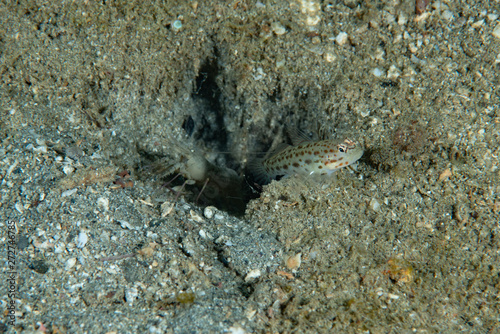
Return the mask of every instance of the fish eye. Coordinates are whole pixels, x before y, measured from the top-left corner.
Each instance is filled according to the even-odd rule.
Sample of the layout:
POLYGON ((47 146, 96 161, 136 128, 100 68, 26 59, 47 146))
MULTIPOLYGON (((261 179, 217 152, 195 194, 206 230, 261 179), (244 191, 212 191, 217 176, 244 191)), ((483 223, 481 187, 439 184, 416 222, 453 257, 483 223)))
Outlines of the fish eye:
POLYGON ((339 152, 342 153, 346 153, 347 151, 347 147, 344 145, 339 145, 338 148, 339 152))

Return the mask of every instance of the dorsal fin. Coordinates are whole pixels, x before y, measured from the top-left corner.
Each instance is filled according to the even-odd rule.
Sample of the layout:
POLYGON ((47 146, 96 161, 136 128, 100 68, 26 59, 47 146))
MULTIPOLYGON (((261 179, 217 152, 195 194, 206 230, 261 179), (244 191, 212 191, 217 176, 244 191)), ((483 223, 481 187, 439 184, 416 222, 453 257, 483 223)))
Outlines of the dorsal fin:
POLYGON ((266 154, 266 159, 271 157, 283 151, 288 147, 290 147, 291 146, 285 143, 281 143, 277 145, 276 148, 269 150, 266 154))
POLYGON ((286 130, 294 146, 300 145, 305 143, 313 141, 306 133, 302 131, 295 127, 289 126, 287 126, 286 130))

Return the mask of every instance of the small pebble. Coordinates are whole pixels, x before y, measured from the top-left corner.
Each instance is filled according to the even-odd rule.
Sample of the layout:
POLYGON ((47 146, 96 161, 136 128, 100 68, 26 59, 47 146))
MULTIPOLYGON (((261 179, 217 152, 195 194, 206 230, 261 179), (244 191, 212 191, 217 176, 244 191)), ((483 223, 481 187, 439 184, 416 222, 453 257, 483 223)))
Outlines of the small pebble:
POLYGON ((488 14, 487 17, 490 22, 495 21, 499 16, 499 14, 495 14, 491 13, 492 14, 488 14))
POLYGON ((442 181, 449 178, 449 177, 453 175, 452 174, 451 170, 448 168, 444 170, 440 175, 438 179, 440 181, 442 181))
POLYGON ((500 24, 499 24, 493 29, 492 34, 493 36, 500 39, 500 24))
POLYGON ((65 270, 69 270, 75 266, 77 259, 75 258, 71 258, 67 260, 65 264, 65 270))
POLYGON ((70 252, 73 251, 76 246, 77 245, 73 242, 69 242, 66 246, 66 250, 70 252))
POLYGON ((72 188, 74 189, 70 189, 65 191, 61 194, 61 197, 67 197, 72 195, 76 193, 78 189, 76 188, 72 188))
POLYGON ((273 22, 271 25, 271 28, 276 35, 282 35, 286 33, 286 29, 281 23, 277 22, 273 22))
POLYGON ((121 220, 123 221, 117 221, 119 222, 121 227, 124 229, 128 229, 133 230, 134 228, 129 222, 125 221, 121 220))
POLYGON ((64 251, 66 247, 67 246, 63 243, 61 242, 57 244, 56 244, 54 248, 54 253, 57 254, 62 254, 64 251))
POLYGON ((75 169, 75 168, 69 165, 64 165, 63 168, 63 172, 67 175, 68 175, 72 174, 75 169))
POLYGON ((301 253, 298 253, 298 254, 291 256, 289 256, 286 260, 286 267, 293 272, 296 272, 299 267, 300 267, 301 263, 301 253))
POLYGON ((80 232, 77 239, 77 248, 81 248, 80 249, 84 248, 86 244, 88 241, 88 237, 86 233, 84 232, 80 232))
POLYGON ((451 21, 454 17, 453 13, 449 10, 445 10, 441 15, 443 19, 448 20, 446 21, 451 21))
POLYGON ((180 20, 176 20, 172 23, 172 27, 174 31, 179 31, 182 27, 182 22, 180 20))
POLYGON ((212 206, 207 206, 204 210, 204 214, 205 218, 210 219, 214 216, 216 208, 212 206))
POLYGON ((261 276, 261 271, 259 269, 255 269, 253 270, 252 270, 247 274, 245 278, 245 282, 252 280, 261 276))
POLYGON ((82 149, 77 146, 72 146, 68 147, 64 150, 67 157, 74 160, 77 160, 85 155, 85 154, 82 149))
POLYGON ((15 205, 15 209, 20 213, 22 214, 24 211, 24 207, 21 203, 17 202, 15 205))
POLYGON ((325 53, 324 56, 325 61, 330 62, 332 62, 336 60, 336 56, 334 54, 330 53, 325 53))
POLYGON ((391 65, 387 73, 387 78, 393 80, 399 77, 400 76, 400 72, 399 70, 396 66, 392 65, 391 65))
POLYGON ((100 197, 97 201, 97 206, 103 211, 108 211, 109 209, 109 200, 108 198, 100 197))
POLYGON ((233 326, 228 329, 228 332, 232 334, 246 334, 246 331, 242 328, 240 326, 236 325, 237 326, 233 326))
POLYGON ((481 27, 484 23, 484 19, 480 20, 479 20, 475 22, 471 25, 473 29, 474 28, 478 28, 481 27))
POLYGON ((377 199, 373 198, 372 199, 369 204, 371 209, 374 211, 379 211, 381 205, 380 204, 377 199))
POLYGON ((373 69, 371 72, 374 76, 379 77, 380 77, 384 74, 383 71, 377 68, 373 69))
POLYGON ((125 294, 125 298, 129 305, 132 305, 133 303, 137 298, 138 294, 138 290, 135 288, 130 288, 126 290, 125 294))
POLYGON ((190 214, 192 219, 197 222, 201 222, 200 223, 204 222, 203 218, 196 212, 192 210, 190 210, 190 214))
POLYGON ((348 34, 344 32, 340 32, 335 38, 336 43, 341 46, 345 45, 347 42, 348 38, 348 34))
POLYGON ((39 146, 35 148, 33 148, 34 153, 35 152, 38 153, 47 153, 48 149, 47 151, 47 146, 39 146))
POLYGON ((398 16, 398 25, 401 25, 402 26, 406 24, 408 20, 407 17, 401 14, 401 15, 398 16))

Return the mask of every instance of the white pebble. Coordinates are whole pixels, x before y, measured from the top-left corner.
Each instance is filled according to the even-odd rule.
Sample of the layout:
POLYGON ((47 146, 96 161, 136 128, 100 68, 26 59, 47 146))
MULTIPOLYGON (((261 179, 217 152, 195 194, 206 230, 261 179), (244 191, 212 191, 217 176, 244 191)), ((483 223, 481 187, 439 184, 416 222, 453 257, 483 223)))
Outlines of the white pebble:
POLYGON ((76 188, 72 188, 74 189, 70 189, 65 191, 61 194, 61 197, 67 197, 72 195, 76 193, 78 189, 76 188))
POLYGON ((109 209, 109 200, 110 199, 101 197, 97 200, 97 204, 98 208, 99 208, 104 211, 108 211, 109 209))
POLYGON ((402 14, 400 14, 398 18, 398 25, 401 25, 402 26, 406 24, 408 20, 407 17, 402 14))
POLYGON ((495 37, 500 38, 500 24, 499 24, 493 29, 492 34, 495 37))
POLYGON ((75 168, 69 165, 64 165, 63 168, 63 172, 67 175, 68 175, 72 174, 75 169, 75 168))
POLYGON ((369 116, 371 111, 369 110, 362 110, 364 111, 360 111, 360 115, 365 118, 365 117, 369 116))
POLYGON ((324 56, 325 61, 330 62, 332 62, 336 60, 336 56, 334 54, 330 53, 325 53, 324 56))
POLYGON ((75 258, 71 258, 67 260, 65 264, 65 270, 69 270, 75 266, 77 259, 75 258))
POLYGON ((24 211, 24 207, 21 203, 17 202, 15 205, 15 209, 20 213, 22 214, 24 211))
POLYGON ((200 237, 203 237, 201 238, 205 239, 207 238, 207 234, 206 233, 202 228, 199 232, 200 237))
POLYGON ((35 148, 33 148, 33 151, 36 153, 47 153, 48 149, 47 151, 47 146, 42 146, 44 145, 40 146, 39 146, 35 148))
POLYGON ((84 248, 86 244, 88 241, 88 237, 86 233, 82 231, 82 232, 79 233, 77 240, 77 248, 84 248))
POLYGON ((348 35, 348 34, 344 32, 340 32, 335 38, 336 43, 341 46, 345 45, 347 43, 348 35))
POLYGON ((383 74, 383 71, 377 68, 373 69, 371 72, 374 76, 379 77, 383 76, 384 72, 383 74))
POLYGON ((63 253, 66 246, 64 243, 60 242, 56 244, 54 248, 54 252, 55 254, 59 254, 63 253))
POLYGON ((449 10, 444 10, 446 11, 443 11, 441 15, 442 15, 442 18, 448 21, 451 21, 454 17, 453 13, 449 10))
POLYGON ((128 229, 133 230, 134 228, 130 223, 126 221, 121 220, 119 221, 118 221, 123 229, 128 229))
POLYGON ((271 28, 276 35, 282 35, 286 33, 286 29, 281 23, 277 22, 273 22, 271 25, 271 28))
POLYGON ((211 219, 214 215, 215 211, 215 207, 211 206, 207 206, 204 210, 204 215, 207 219, 211 219))
POLYGON ((391 65, 389 69, 387 74, 387 78, 392 80, 398 78, 400 76, 400 72, 398 68, 396 67, 397 66, 391 65))
POLYGON ((400 298, 399 296, 391 293, 388 293, 387 295, 390 299, 394 299, 396 300, 400 298))
POLYGON ((487 17, 490 22, 495 21, 499 16, 499 14, 495 14, 491 13, 492 14, 488 14, 487 17))
POLYGON ((182 27, 182 22, 180 20, 176 20, 172 23, 172 27, 174 31, 177 31, 181 29, 182 27))
POLYGON ((117 272, 116 268, 107 268, 106 271, 107 272, 112 275, 114 275, 118 274, 118 270, 117 272))
POLYGON ((375 211, 379 211, 381 205, 380 204, 377 199, 373 198, 372 199, 369 204, 372 210, 375 211))
POLYGON ((233 326, 228 329, 228 332, 232 334, 246 334, 245 330, 239 326, 237 325, 235 326, 233 326))
POLYGON ((81 289, 84 285, 84 283, 77 283, 75 284, 74 284, 68 287, 67 291, 70 293, 72 293, 78 290, 79 289, 81 289))
POLYGON ((473 29, 474 28, 478 28, 481 27, 484 23, 485 20, 483 19, 475 22, 471 25, 473 29))
POLYGON ((129 305, 132 305, 133 303, 137 298, 138 294, 138 290, 135 288, 129 288, 131 289, 127 289, 125 293, 125 298, 129 305))

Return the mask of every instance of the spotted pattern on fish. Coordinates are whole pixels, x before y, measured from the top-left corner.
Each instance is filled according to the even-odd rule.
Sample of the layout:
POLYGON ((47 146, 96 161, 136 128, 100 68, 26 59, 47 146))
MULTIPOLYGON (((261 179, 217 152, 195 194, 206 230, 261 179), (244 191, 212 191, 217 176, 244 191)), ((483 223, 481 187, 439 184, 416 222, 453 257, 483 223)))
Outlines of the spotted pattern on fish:
POLYGON ((325 140, 314 142, 311 141, 302 143, 296 146, 289 146, 261 162, 266 179, 273 179, 278 176, 295 174, 304 175, 310 175, 315 174, 324 175, 328 175, 341 168, 351 165, 361 158, 363 151, 362 147, 357 143, 346 138, 344 141, 332 140, 325 140))

